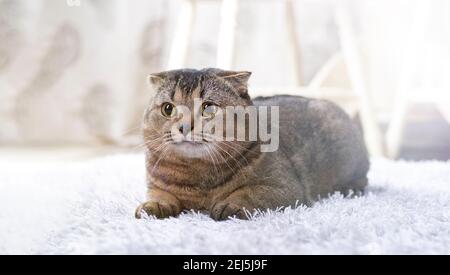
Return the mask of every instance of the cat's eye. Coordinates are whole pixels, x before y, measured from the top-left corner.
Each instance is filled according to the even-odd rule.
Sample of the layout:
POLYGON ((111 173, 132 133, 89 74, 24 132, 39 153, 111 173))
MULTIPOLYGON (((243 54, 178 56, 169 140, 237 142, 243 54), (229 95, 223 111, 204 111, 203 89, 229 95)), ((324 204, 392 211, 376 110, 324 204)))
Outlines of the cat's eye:
POLYGON ((210 117, 210 118, 214 117, 218 110, 218 106, 212 103, 203 103, 202 108, 202 116, 206 117, 210 117))
POLYGON ((161 108, 161 113, 166 117, 173 117, 175 115, 176 111, 176 106, 171 103, 164 103, 161 108))

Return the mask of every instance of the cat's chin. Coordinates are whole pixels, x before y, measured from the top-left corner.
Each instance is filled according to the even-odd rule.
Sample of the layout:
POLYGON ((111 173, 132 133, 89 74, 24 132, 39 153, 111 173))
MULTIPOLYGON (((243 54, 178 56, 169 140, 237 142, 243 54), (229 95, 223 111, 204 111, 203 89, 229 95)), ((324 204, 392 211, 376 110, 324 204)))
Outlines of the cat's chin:
POLYGON ((206 144, 195 142, 183 141, 185 142, 181 142, 173 144, 171 146, 174 153, 187 158, 203 158, 207 156, 208 155, 207 146, 206 144))

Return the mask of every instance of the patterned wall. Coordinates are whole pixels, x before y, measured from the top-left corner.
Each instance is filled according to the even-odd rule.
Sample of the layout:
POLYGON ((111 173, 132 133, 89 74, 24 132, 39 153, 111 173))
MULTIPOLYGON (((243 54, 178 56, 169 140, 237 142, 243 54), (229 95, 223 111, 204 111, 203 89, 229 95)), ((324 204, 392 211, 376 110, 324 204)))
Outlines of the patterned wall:
POLYGON ((166 19, 163 15, 167 5, 162 1, 134 0, 132 6, 128 1, 114 0, 84 0, 77 6, 77 1, 49 0, 0 0, 0 143, 59 142, 89 143, 96 142, 113 142, 122 137, 124 133, 139 125, 134 125, 149 97, 149 92, 145 82, 145 75, 161 68, 162 49, 165 42, 164 31, 166 19), (146 8, 146 13, 135 12, 146 8))

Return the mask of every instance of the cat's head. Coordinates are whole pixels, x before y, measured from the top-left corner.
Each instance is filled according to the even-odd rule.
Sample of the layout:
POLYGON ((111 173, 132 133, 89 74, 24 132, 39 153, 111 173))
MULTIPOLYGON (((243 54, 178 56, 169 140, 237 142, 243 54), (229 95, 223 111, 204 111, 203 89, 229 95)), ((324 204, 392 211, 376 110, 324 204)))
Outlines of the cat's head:
POLYGON ((216 127, 212 128, 204 127, 220 117, 225 117, 226 107, 240 106, 245 107, 253 105, 248 93, 248 83, 251 73, 230 71, 209 68, 201 70, 186 69, 163 72, 150 75, 149 80, 156 93, 145 114, 144 121, 144 138, 148 148, 151 152, 158 153, 164 151, 169 154, 176 154, 192 158, 203 158, 208 156, 212 149, 218 150, 218 146, 224 150, 225 145, 211 137, 226 136, 226 125, 220 133, 216 127))

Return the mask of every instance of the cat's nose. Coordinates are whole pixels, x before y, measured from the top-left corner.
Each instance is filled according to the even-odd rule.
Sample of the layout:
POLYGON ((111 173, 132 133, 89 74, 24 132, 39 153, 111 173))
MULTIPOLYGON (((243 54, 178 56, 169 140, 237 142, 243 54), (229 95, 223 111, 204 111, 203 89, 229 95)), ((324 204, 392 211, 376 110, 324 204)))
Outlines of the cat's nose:
POLYGON ((179 132, 185 136, 187 136, 191 130, 191 128, 189 124, 184 123, 180 125, 179 128, 179 132))

